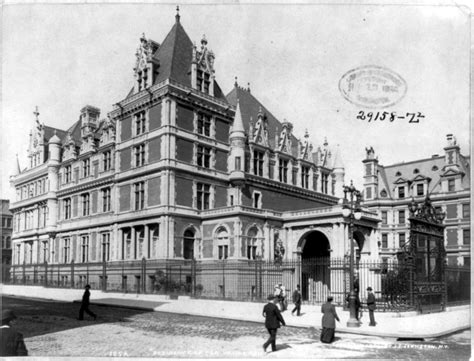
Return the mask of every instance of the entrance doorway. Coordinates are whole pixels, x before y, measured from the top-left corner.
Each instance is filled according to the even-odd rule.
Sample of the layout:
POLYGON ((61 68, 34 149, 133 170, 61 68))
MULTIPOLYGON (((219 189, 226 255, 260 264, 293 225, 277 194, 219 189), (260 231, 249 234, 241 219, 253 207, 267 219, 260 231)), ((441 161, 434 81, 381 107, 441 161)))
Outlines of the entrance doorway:
POLYGON ((311 231, 303 236, 299 242, 302 252, 301 256, 302 260, 301 269, 301 289, 303 300, 313 302, 325 302, 326 299, 330 292, 330 246, 327 238, 321 231, 311 231))

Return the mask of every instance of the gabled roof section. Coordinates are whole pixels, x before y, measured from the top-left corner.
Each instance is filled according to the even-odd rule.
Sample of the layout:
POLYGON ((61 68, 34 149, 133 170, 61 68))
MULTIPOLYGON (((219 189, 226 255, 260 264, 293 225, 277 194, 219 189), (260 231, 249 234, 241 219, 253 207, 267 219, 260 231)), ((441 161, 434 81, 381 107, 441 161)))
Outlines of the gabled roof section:
POLYGON ((153 56, 153 59, 158 60, 159 66, 159 73, 155 80, 155 84, 163 81, 167 79, 171 79, 187 86, 191 86, 191 73, 192 51, 193 44, 178 19, 177 20, 163 42, 153 56))
MULTIPOLYGON (((81 120, 77 120, 67 131, 66 134, 70 132, 71 134, 72 139, 75 141, 76 145, 80 145, 82 143, 81 134, 81 120)), ((60 137, 62 141, 63 146, 64 145, 66 140, 66 136, 62 137, 60 137)))
POLYGON ((56 135, 62 140, 66 136, 67 132, 63 130, 45 125, 44 128, 44 137, 45 143, 49 142, 49 141, 54 135, 56 131, 56 135))
MULTIPOLYGON (((253 123, 256 123, 258 114, 260 109, 266 114, 268 125, 268 138, 271 148, 275 150, 275 137, 278 128, 278 136, 283 128, 282 123, 259 101, 247 90, 242 88, 239 86, 235 86, 231 92, 226 97, 229 103, 235 107, 237 104, 237 99, 239 100, 240 108, 244 127, 247 132, 250 124, 250 118, 252 118, 253 123)), ((297 155, 297 150, 298 142, 295 136, 291 134, 292 148, 291 154, 296 157, 297 155)))

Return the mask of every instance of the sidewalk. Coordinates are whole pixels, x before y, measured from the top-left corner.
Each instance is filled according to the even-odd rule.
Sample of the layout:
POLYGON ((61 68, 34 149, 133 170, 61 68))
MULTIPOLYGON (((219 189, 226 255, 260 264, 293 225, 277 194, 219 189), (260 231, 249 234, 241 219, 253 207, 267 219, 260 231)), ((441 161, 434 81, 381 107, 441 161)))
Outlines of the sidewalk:
MULTIPOLYGON (((470 306, 459 306, 448 308, 447 312, 418 315, 414 312, 402 313, 375 313, 376 327, 368 327, 368 313, 364 312, 361 326, 357 328, 346 327, 346 323, 349 318, 349 312, 336 307, 341 322, 336 324, 338 332, 394 338, 420 338, 425 339, 434 338, 470 328, 470 306)), ((91 305, 106 305, 154 311, 223 318, 263 323, 262 311, 264 303, 193 299, 186 297, 180 297, 176 300, 172 300, 166 295, 145 295, 114 293, 105 293, 101 291, 91 290, 91 305)), ((83 293, 83 289, 58 289, 33 286, 1 285, 1 295, 11 295, 35 298, 49 299, 68 302, 80 302, 83 293)), ((308 305, 302 305, 302 315, 299 317, 291 315, 291 304, 289 310, 282 313, 287 326, 321 328, 321 317, 320 306, 308 305)))

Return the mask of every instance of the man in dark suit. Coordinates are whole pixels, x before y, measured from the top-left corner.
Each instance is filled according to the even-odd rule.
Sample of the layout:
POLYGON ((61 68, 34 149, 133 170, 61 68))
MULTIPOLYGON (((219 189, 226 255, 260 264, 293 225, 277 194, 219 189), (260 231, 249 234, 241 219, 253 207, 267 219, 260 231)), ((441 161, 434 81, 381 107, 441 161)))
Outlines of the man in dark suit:
POLYGON ((90 285, 86 285, 84 294, 83 294, 81 306, 79 313, 79 320, 83 320, 84 318, 84 311, 96 320, 97 316, 91 311, 89 310, 90 298, 90 285))
POLYGON ((368 293, 367 300, 367 304, 369 312, 369 316, 370 320, 369 326, 376 326, 376 324, 374 316, 374 310, 376 309, 375 296, 372 291, 372 288, 370 287, 367 288, 368 293))
POLYGON ((300 316, 301 306, 301 296, 300 287, 298 284, 292 296, 293 303, 295 304, 295 308, 291 311, 292 316, 294 312, 297 311, 297 316, 300 316))
POLYGON ((23 338, 23 335, 15 330, 12 326, 12 324, 16 318, 15 314, 11 310, 5 309, 2 312, 2 317, 0 331, 0 356, 27 356, 28 354, 23 338))
POLYGON ((271 343, 272 351, 276 351, 276 338, 277 330, 281 325, 286 326, 285 322, 278 308, 275 304, 279 300, 273 295, 269 295, 267 298, 269 302, 264 306, 263 311, 263 315, 265 318, 265 325, 270 335, 269 339, 262 345, 265 353, 267 348, 271 343))

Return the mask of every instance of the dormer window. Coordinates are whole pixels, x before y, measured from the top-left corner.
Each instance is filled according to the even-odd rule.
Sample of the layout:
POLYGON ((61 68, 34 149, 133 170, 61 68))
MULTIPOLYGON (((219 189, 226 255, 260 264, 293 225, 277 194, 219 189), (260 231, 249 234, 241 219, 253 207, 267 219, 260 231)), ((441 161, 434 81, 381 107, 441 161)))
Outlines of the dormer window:
POLYGON ((400 177, 402 175, 400 171, 397 171, 395 175, 395 176, 400 177))
POLYGON ((288 177, 288 160, 284 159, 279 159, 279 181, 285 183, 287 183, 288 177))
POLYGON ((90 175, 90 159, 88 158, 83 161, 83 177, 89 177, 90 175))
POLYGON ((210 77, 208 73, 204 71, 198 69, 197 74, 197 89, 207 94, 209 94, 210 82, 210 77))
POLYGON ((416 187, 416 195, 418 196, 422 196, 424 193, 424 185, 422 184, 417 184, 416 187))
POLYGON ((260 151, 256 150, 254 152, 254 174, 258 176, 263 176, 264 155, 264 153, 260 151))
POLYGON ((413 171, 414 174, 418 174, 419 173, 419 169, 415 168, 413 171))
POLYGON ((448 192, 454 192, 455 190, 455 179, 448 179, 448 192))
POLYGON ((307 189, 309 188, 309 182, 310 168, 306 166, 302 166, 301 169, 301 187, 307 189))
POLYGON ((69 165, 65 167, 64 178, 64 183, 68 183, 71 182, 71 169, 72 169, 71 165, 69 165))
POLYGON ((398 189, 398 198, 405 198, 405 187, 403 186, 399 186, 398 189))

